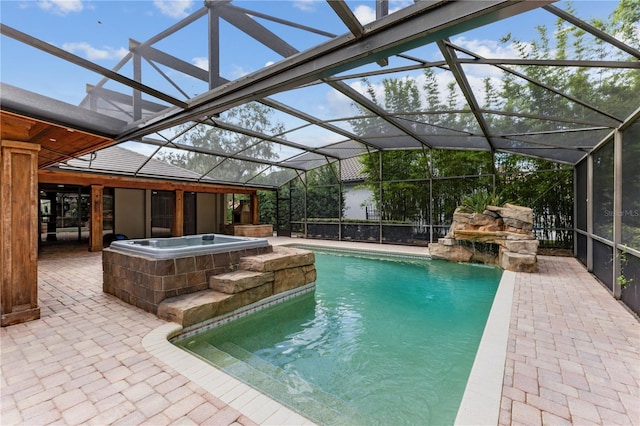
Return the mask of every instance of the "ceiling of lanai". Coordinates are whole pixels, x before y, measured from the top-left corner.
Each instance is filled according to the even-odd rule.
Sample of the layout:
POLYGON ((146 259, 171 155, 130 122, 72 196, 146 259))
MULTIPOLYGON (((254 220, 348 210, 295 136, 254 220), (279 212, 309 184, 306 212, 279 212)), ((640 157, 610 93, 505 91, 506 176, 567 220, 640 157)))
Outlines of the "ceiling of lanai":
MULTIPOLYGON (((60 38, 56 25, 42 27, 13 19, 3 3, 0 103, 3 129, 21 129, 23 140, 41 144, 40 167, 65 167, 70 158, 79 157, 91 169, 91 152, 115 143, 144 155, 135 174, 150 176, 149 159, 171 161, 193 171, 197 181, 275 187, 306 171, 334 161, 381 150, 404 149, 459 149, 514 153, 575 165, 640 105, 621 112, 565 92, 540 79, 540 69, 575 71, 581 69, 603 74, 615 70, 640 71, 640 51, 611 34, 604 33, 568 5, 549 1, 308 1, 306 11, 294 1, 236 1, 208 0, 194 5, 189 14, 172 22, 143 14, 135 17, 146 25, 115 24, 104 30, 102 20, 73 21, 86 33, 115 32, 125 47, 117 64, 88 58, 88 53, 60 38), (579 53, 563 59, 522 58, 500 37, 507 36, 524 41, 536 36, 536 25, 546 25, 552 30, 558 22, 579 29, 603 49, 600 60, 582 59, 579 53), (562 115, 504 109, 504 99, 488 103, 482 82, 485 78, 499 86, 503 80, 540 87, 550 101, 561 100, 573 107, 562 115), (384 79, 412 79, 422 85, 428 69, 440 88, 438 108, 384 104, 382 88, 384 79), (194 143, 194 134, 204 134, 209 129, 216 129, 206 135, 212 143, 194 143), (245 114, 258 110, 267 115, 267 123, 245 114), (445 89, 457 95, 457 103, 447 103, 445 89), (363 19, 363 9, 375 14, 363 19), (190 161, 176 161, 188 154, 190 161)), ((130 2, 111 2, 120 7, 130 2)))

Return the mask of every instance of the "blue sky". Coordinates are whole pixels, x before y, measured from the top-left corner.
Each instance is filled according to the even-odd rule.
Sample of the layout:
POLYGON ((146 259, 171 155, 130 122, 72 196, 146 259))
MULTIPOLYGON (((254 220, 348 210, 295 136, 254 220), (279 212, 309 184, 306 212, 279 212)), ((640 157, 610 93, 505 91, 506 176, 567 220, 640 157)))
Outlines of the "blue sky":
MULTIPOLYGON (((110 69, 128 52, 129 38, 144 41, 174 24, 203 5, 202 1, 139 0, 135 1, 69 0, 1 0, 0 15, 3 23, 110 69)), ((102 77, 4 37, 0 38, 2 81, 75 104, 82 99, 86 84, 96 84, 102 77)), ((455 43, 478 52, 487 57, 515 57, 512 46, 499 43, 499 37, 511 32, 523 41, 535 37, 535 26, 542 23, 552 27, 556 17, 542 10, 536 10, 519 17, 465 33, 452 38, 455 43)), ((283 58, 223 22, 222 29, 221 73, 225 78, 236 79, 283 58)), ((277 16, 337 34, 348 31, 324 0, 236 1, 238 6, 277 16)), ((325 119, 335 118, 353 111, 350 100, 327 87, 319 86, 276 95, 278 99, 325 119), (311 95, 315 101, 309 106, 311 95)), ((158 43, 156 47, 195 65, 206 68, 206 43, 198 41, 207 37, 205 19, 158 43)), ((325 37, 259 20, 299 50, 304 50, 324 41, 325 37)), ((573 5, 582 19, 596 17, 605 19, 617 5, 617 1, 574 1, 573 5)), ((348 5, 364 25, 375 17, 375 1, 348 1, 348 5)), ((178 97, 183 96, 147 65, 142 81, 178 97)), ((168 73, 190 97, 202 93, 207 87, 193 79, 168 73)), ((486 67, 481 70, 468 69, 471 85, 480 85, 484 77, 500 78, 486 67)), ((437 60, 442 57, 435 46, 427 46, 409 53, 427 60, 437 60)), ((394 11, 413 3, 409 0, 390 1, 390 10, 394 11)), ((442 72, 438 76, 442 88, 452 79, 451 74, 442 72)), ((359 90, 364 90, 361 81, 355 80, 347 82, 359 90)), ((420 72, 395 77, 421 79, 420 72)), ((130 88, 112 84, 113 89, 130 93, 130 88)), ((131 78, 131 67, 127 66, 119 72, 131 78)), ((288 119, 287 128, 295 127, 295 120, 288 119)), ((403 60, 393 60, 392 65, 403 65, 403 60)), ((379 69, 376 64, 362 69, 379 69)), ((558 2, 557 6, 566 7, 566 3, 558 2)), ((371 79, 375 85, 380 79, 371 79)))

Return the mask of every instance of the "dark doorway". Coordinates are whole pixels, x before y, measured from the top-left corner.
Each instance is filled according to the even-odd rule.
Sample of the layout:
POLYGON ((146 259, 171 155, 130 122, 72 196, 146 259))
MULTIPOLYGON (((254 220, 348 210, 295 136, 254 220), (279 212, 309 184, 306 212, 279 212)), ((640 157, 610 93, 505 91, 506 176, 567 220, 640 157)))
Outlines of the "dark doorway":
POLYGON ((171 191, 157 191, 153 190, 151 197, 151 237, 155 237, 159 238, 166 237, 171 237, 173 234, 173 226, 175 206, 175 193, 171 191))
POLYGON ((183 218, 184 222, 183 227, 183 235, 194 235, 197 233, 196 214, 196 192, 185 192, 183 200, 183 218))
POLYGON ((40 232, 39 239, 41 244, 61 242, 88 242, 89 238, 90 214, 90 188, 66 185, 41 185, 39 189, 39 210, 40 232))

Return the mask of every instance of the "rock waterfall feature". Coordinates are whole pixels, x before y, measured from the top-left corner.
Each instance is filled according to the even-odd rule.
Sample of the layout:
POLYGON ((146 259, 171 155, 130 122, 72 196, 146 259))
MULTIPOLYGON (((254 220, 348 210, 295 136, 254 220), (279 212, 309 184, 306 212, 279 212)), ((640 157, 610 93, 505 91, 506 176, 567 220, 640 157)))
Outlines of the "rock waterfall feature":
POLYGON ((464 213, 460 207, 454 212, 452 224, 448 233, 444 238, 440 238, 437 243, 430 244, 429 248, 432 258, 461 262, 471 262, 495 265, 507 270, 521 272, 535 272, 537 267, 537 251, 539 243, 533 233, 533 214, 532 209, 507 203, 502 207, 488 205, 482 213, 464 213))

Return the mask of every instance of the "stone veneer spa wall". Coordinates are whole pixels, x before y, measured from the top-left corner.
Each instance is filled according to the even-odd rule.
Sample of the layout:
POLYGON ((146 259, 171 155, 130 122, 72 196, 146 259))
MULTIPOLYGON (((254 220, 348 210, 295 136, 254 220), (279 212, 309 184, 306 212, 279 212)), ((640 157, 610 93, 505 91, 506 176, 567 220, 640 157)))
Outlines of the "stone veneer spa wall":
POLYGON ((110 248, 103 249, 103 291, 117 297, 125 302, 155 314, 159 303, 166 299, 208 289, 211 276, 222 274, 236 270, 242 257, 270 253, 274 250, 271 246, 262 247, 211 254, 201 254, 175 258, 161 259, 121 252, 110 248))

